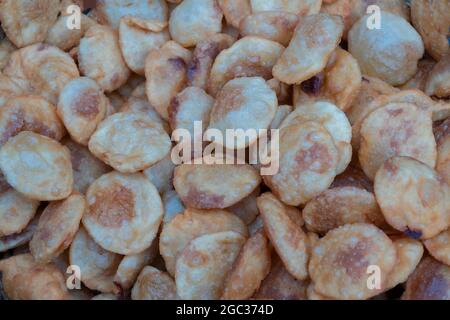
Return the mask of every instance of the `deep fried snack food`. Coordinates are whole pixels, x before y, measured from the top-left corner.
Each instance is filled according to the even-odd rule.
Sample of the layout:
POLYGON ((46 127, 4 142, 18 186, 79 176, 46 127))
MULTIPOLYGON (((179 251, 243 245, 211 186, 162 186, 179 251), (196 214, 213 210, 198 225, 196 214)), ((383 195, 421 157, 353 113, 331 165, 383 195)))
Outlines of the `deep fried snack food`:
POLYGON ((70 264, 79 266, 81 273, 81 280, 85 286, 92 290, 99 291, 105 293, 116 293, 120 290, 113 281, 113 277, 122 258, 122 256, 111 252, 104 249, 96 243, 83 227, 80 227, 74 238, 69 251, 70 264))
POLYGON ((175 168, 174 175, 174 186, 184 204, 188 207, 202 209, 225 208, 234 205, 249 195, 260 184, 261 179, 256 170, 249 164, 239 165, 215 164, 210 165, 206 164, 183 164, 175 168))
POLYGON ((409 278, 406 284, 406 289, 402 297, 403 300, 450 300, 450 267, 446 265, 442 264, 431 257, 425 257, 420 263, 409 278))
POLYGON ((252 9, 250 4, 250 0, 217 0, 218 5, 219 5, 223 12, 225 19, 227 23, 235 28, 239 28, 241 22, 244 18, 252 13, 252 9))
POLYGON ((236 232, 230 231, 222 232, 204 235, 194 239, 190 242, 177 259, 176 263, 175 280, 178 295, 183 299, 197 299, 201 300, 218 299, 222 296, 226 275, 232 268, 234 262, 245 242, 245 237, 236 232))
POLYGON ((250 0, 251 6, 253 12, 274 11, 285 11, 290 12, 296 14, 301 17, 306 15, 310 15, 318 13, 320 9, 321 5, 321 0, 291 0, 287 1, 283 0, 250 0))
POLYGON ((417 32, 406 20, 399 16, 388 12, 381 11, 380 16, 382 22, 379 29, 368 30, 370 15, 364 16, 354 24, 349 33, 348 38, 348 44, 350 53, 356 58, 363 74, 380 78, 392 85, 401 85, 410 79, 417 72, 417 63, 424 53, 424 48, 422 40, 420 36, 417 32), (394 50, 396 54, 391 54, 394 50))
POLYGON ((83 218, 83 224, 91 235, 101 246, 110 251, 126 255, 135 254, 141 252, 150 246, 156 235, 163 216, 163 209, 162 202, 157 190, 149 180, 141 173, 131 174, 124 174, 117 172, 111 172, 97 179, 89 188, 86 195, 89 208, 83 218))
POLYGON ((85 77, 81 77, 68 82, 60 94, 57 109, 59 115, 73 140, 78 143, 84 145, 88 144, 89 139, 96 129, 98 125, 105 117, 107 109, 107 100, 98 84, 92 79, 85 77))
POLYGON ((284 47, 276 42, 259 37, 251 36, 247 36, 233 43, 228 49, 221 51, 215 60, 211 70, 208 86, 208 91, 212 96, 216 96, 224 85, 231 80, 238 77, 261 77, 268 80, 272 77, 272 69, 276 62, 284 51, 284 47))
POLYGON ((100 159, 120 172, 129 173, 136 172, 149 167, 162 159, 169 153, 171 145, 170 139, 159 123, 154 121, 144 114, 131 112, 119 112, 105 119, 97 128, 90 138, 88 146, 90 151, 100 159))
POLYGON ((430 254, 437 260, 449 266, 450 266, 450 230, 446 230, 431 238, 424 241, 424 244, 430 254))
POLYGON ((86 201, 84 196, 80 194, 75 193, 63 200, 52 202, 47 206, 40 216, 38 225, 34 234, 30 242, 30 250, 35 260, 40 263, 45 263, 49 262, 69 247, 79 228, 81 219, 86 209, 86 201))
POLYGON ((436 145, 432 129, 432 121, 430 113, 410 103, 396 103, 394 102, 377 109, 368 115, 362 123, 360 133, 361 135, 360 140, 359 159, 361 166, 365 173, 369 178, 373 179, 379 167, 388 159, 393 156, 409 156, 423 162, 431 167, 435 166, 437 154, 436 145))
POLYGON ((308 79, 317 74, 324 69, 330 56, 337 46, 341 38, 344 26, 341 18, 337 16, 333 16, 326 14, 316 14, 303 17, 295 30, 289 45, 278 60, 273 69, 273 76, 279 80, 288 84, 298 84, 308 79))
POLYGON ((296 206, 305 203, 327 189, 331 184, 337 173, 337 169, 339 158, 339 154, 331 136, 323 126, 315 122, 308 121, 297 124, 292 124, 280 130, 279 167, 279 171, 274 175, 267 175, 263 176, 264 182, 280 200, 289 205, 296 206))
POLYGON ((287 213, 286 206, 282 203, 271 193, 265 193, 257 199, 257 204, 264 223, 264 228, 276 251, 289 272, 298 280, 305 280, 308 276, 307 265, 309 257, 308 244, 308 238, 304 232, 287 213))
POLYGON ((56 47, 46 44, 36 44, 22 48, 16 51, 12 54, 8 63, 3 70, 4 75, 11 77, 26 92, 42 96, 56 106, 58 98, 61 91, 68 82, 80 76, 79 72, 76 64, 69 54, 56 47))
POLYGON ((169 21, 169 28, 172 39, 185 47, 195 46, 199 42, 206 39, 215 34, 220 32, 222 28, 222 22, 223 14, 220 7, 215 0, 183 0, 171 13, 169 21))
POLYGON ((408 157, 393 157, 386 161, 380 168, 375 177, 374 191, 379 205, 387 222, 396 229, 403 232, 410 237, 418 239, 428 239, 435 236, 442 231, 448 228, 450 224, 450 188, 438 174, 438 173, 424 163, 408 157))
POLYGON ((8 236, 4 236, 0 237, 0 253, 8 251, 8 250, 16 248, 26 244, 30 241, 38 224, 39 216, 35 215, 34 217, 24 229, 19 233, 12 234, 8 236))
POLYGON ((261 77, 243 77, 230 80, 220 91, 211 110, 209 128, 220 130, 225 138, 228 129, 240 129, 245 131, 251 129, 257 130, 256 135, 252 135, 247 138, 237 136, 237 141, 227 141, 225 147, 228 149, 242 149, 254 143, 263 133, 262 129, 268 129, 275 116, 277 105, 277 98, 275 93, 261 77))
POLYGON ((125 83, 130 75, 130 71, 127 66, 122 56, 119 43, 119 38, 116 32, 108 26, 96 25, 92 25, 86 32, 80 42, 78 56, 79 67, 82 75, 86 76, 96 81, 101 88, 107 92, 111 92, 117 89, 125 83))
POLYGON ((309 273, 314 285, 314 289, 320 294, 337 299, 366 299, 378 294, 380 290, 372 289, 367 285, 369 276, 368 267, 372 265, 377 265, 380 271, 381 287, 386 283, 388 274, 393 270, 397 257, 395 245, 381 230, 370 224, 358 223, 356 224, 348 224, 330 231, 321 239, 313 249, 309 267, 309 273))
POLYGON ((175 300, 179 299, 177 295, 175 282, 170 276, 170 275, 155 268, 151 266, 146 266, 141 272, 138 277, 132 289, 131 296, 133 300, 175 300))
POLYGON ((165 121, 169 119, 168 108, 172 99, 177 93, 183 89, 187 81, 187 67, 192 55, 190 51, 184 48, 174 41, 168 41, 160 49, 152 49, 148 54, 145 61, 146 93, 150 103, 165 121))
POLYGON ((2 278, 3 288, 8 298, 15 300, 64 300, 70 298, 66 288, 64 276, 62 274, 54 264, 41 265, 35 262, 30 254, 20 254, 0 261, 0 270, 2 273, 2 278))
POLYGON ((171 221, 164 225, 160 237, 160 253, 164 259, 167 270, 171 275, 175 275, 175 264, 178 257, 190 241, 202 235, 227 231, 234 231, 244 236, 248 235, 247 226, 238 217, 231 213, 223 210, 208 210, 186 209, 185 212, 174 217, 171 221))
POLYGON ((37 200, 46 201, 58 200, 66 198, 72 192, 73 178, 72 168, 69 150, 54 140, 44 136, 28 131, 24 131, 9 140, 0 150, 0 168, 4 174, 9 184, 15 189, 29 198, 37 200))
POLYGON ((224 290, 221 299, 230 300, 240 300, 250 298, 259 288, 261 283, 270 271, 271 263, 271 253, 268 240, 263 232, 258 232, 247 240, 240 252, 234 264, 225 281, 224 290))
POLYGON ((33 44, 44 41, 47 33, 51 26, 56 22, 59 11, 59 0, 35 0, 31 1, 23 0, 5 0, 0 2, 0 20, 3 29, 8 37, 17 47, 21 48, 33 44))
POLYGON ((433 96, 431 95, 441 98, 450 97, 450 53, 446 54, 448 55, 443 56, 439 62, 435 65, 429 74, 426 82, 425 91, 428 95, 433 96))

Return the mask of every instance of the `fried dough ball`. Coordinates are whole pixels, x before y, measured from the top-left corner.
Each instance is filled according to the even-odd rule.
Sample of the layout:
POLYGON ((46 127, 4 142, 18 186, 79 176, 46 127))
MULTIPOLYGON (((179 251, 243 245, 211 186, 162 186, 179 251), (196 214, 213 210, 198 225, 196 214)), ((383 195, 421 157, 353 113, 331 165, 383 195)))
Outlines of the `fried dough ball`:
POLYGON ((69 252, 70 264, 79 266, 81 273, 81 280, 85 286, 92 290, 99 291, 103 293, 118 293, 118 286, 113 282, 114 275, 121 260, 122 256, 108 251, 104 249, 95 242, 83 227, 80 227, 73 240, 69 252))
POLYGON ((105 119, 97 128, 90 138, 89 143, 89 150, 97 157, 120 172, 129 173, 140 171, 163 159, 169 153, 171 145, 170 139, 167 134, 159 124, 143 114, 130 112, 119 112, 105 119))
POLYGON ((450 230, 446 230, 432 238, 425 240, 424 244, 430 254, 437 260, 449 266, 450 266, 450 230))
POLYGON ((289 205, 298 206, 296 205, 304 204, 328 188, 331 184, 337 173, 339 154, 331 136, 325 128, 316 122, 309 121, 298 124, 292 124, 280 130, 279 167, 278 174, 263 176, 264 182, 280 200, 289 205))
POLYGON ((223 33, 219 33, 211 36, 204 40, 198 42, 193 52, 192 57, 187 66, 187 77, 189 86, 198 87, 203 89, 207 89, 208 82, 212 66, 216 58, 222 50, 226 49, 232 45, 235 40, 230 36, 223 33))
POLYGON ((333 16, 326 14, 315 14, 309 16, 303 17, 295 30, 289 45, 278 60, 273 69, 273 76, 277 79, 288 84, 298 84, 308 79, 322 71, 325 67, 331 54, 338 45, 341 38, 344 26, 341 18, 337 16, 333 16))
POLYGON ((177 295, 176 286, 174 280, 170 276, 170 275, 155 268, 151 266, 146 266, 141 272, 138 277, 136 282, 133 287, 131 294, 132 300, 176 300, 180 298, 177 295))
POLYGON ((64 200, 60 201, 51 202, 41 214, 37 228, 30 242, 30 250, 35 260, 40 263, 50 262, 52 258, 57 256, 69 247, 78 230, 81 219, 86 209, 86 201, 83 195, 75 193, 64 200))
POLYGON ((183 89, 187 81, 187 67, 192 55, 190 51, 182 47, 174 41, 168 41, 160 49, 152 49, 148 54, 145 61, 146 93, 150 103, 165 121, 169 119, 168 108, 172 99, 177 93, 183 89))
POLYGON ((372 265, 377 265, 380 270, 382 288, 387 280, 387 276, 394 268, 397 257, 396 249, 393 243, 381 230, 370 224, 357 223, 355 224, 348 224, 330 231, 321 239, 313 249, 308 271, 314 284, 314 289, 320 294, 337 299, 366 299, 378 294, 379 290, 369 288, 367 284, 368 277, 367 268, 372 265))
POLYGON ((15 300, 64 300, 69 298, 69 294, 67 290, 64 277, 54 264, 41 265, 35 262, 30 254, 21 254, 0 261, 0 270, 2 273, 3 288, 8 298, 15 300))
POLYGON ((233 231, 238 233, 245 237, 248 235, 247 227, 242 220, 232 213, 222 210, 208 210, 186 209, 185 212, 174 217, 171 221, 164 225, 160 237, 159 245, 161 254, 164 259, 167 270, 171 275, 175 275, 175 265, 178 257, 191 240, 203 235, 227 231, 233 231))
POLYGON ((88 206, 87 212, 83 217, 83 224, 94 240, 107 250, 121 254, 128 255, 139 253, 149 247, 156 236, 163 214, 162 202, 157 190, 142 173, 130 174, 124 174, 117 172, 112 172, 102 176, 93 183, 89 188, 86 195, 88 206))
POLYGON ((60 140, 66 133, 63 125, 56 112, 56 107, 40 96, 34 95, 21 95, 10 98, 0 110, 0 145, 3 145, 12 137, 23 131, 31 131, 51 138, 55 140, 60 140))
POLYGON ((119 29, 119 36, 120 46, 125 62, 132 71, 140 75, 144 75, 145 71, 145 59, 149 51, 155 48, 160 48, 165 43, 170 40, 170 34, 166 28, 161 29, 161 26, 165 26, 158 23, 150 24, 151 20, 147 22, 147 28, 142 28, 132 17, 126 16, 121 19, 119 29))
POLYGON ((436 63, 435 61, 429 58, 421 59, 418 63, 418 70, 414 76, 399 88, 403 89, 401 90, 408 89, 417 89, 422 91, 425 92, 426 84, 427 84, 428 76, 431 70, 432 70, 436 63))
POLYGON ((446 265, 442 264, 431 257, 425 257, 420 263, 408 280, 406 284, 406 289, 402 297, 403 300, 450 300, 450 267, 446 265))
POLYGON ((226 209, 232 212, 244 221, 248 225, 252 223, 256 219, 259 214, 259 210, 257 206, 257 198, 261 192, 258 186, 252 193, 234 205, 226 209))
POLYGON ((410 79, 417 72, 417 63, 424 53, 424 48, 422 40, 420 36, 416 31, 406 20, 399 16, 388 12, 381 11, 381 22, 380 29, 368 30, 368 24, 369 15, 364 16, 354 24, 349 33, 348 38, 348 44, 350 53, 356 58, 363 74, 380 78, 392 85, 401 85, 410 79))
POLYGON ((221 9, 215 0, 183 0, 171 13, 169 21, 169 28, 172 39, 185 47, 195 46, 198 42, 208 38, 216 33, 220 33, 222 28, 222 22, 223 14, 221 9))
POLYGON ((195 299, 202 300, 219 299, 222 295, 227 274, 232 268, 233 264, 245 242, 245 237, 236 232, 231 231, 227 231, 200 236, 190 242, 177 259, 176 264, 175 280, 178 295, 183 299, 195 299))
POLYGON ((8 37, 17 47, 21 48, 33 44, 44 41, 48 31, 52 25, 56 22, 59 11, 59 0, 5 0, 0 2, 0 20, 3 29, 8 37))
POLYGON ((420 109, 415 105, 408 103, 394 103, 387 103, 384 107, 377 109, 368 115, 362 123, 360 133, 361 135, 360 140, 359 159, 361 166, 365 173, 369 178, 373 179, 379 167, 388 159, 393 156, 409 156, 425 163, 431 167, 435 166, 437 153, 432 128, 432 121, 429 112, 420 109))
POLYGON ((262 11, 264 12, 259 12, 249 15, 242 20, 239 27, 242 36, 256 36, 277 42, 284 46, 288 45, 292 37, 295 28, 299 22, 299 18, 296 14, 282 11, 262 11))
POLYGON ((257 204, 264 224, 264 228, 276 251, 289 273, 299 280, 305 280, 308 276, 307 264, 309 257, 309 251, 308 238, 299 225, 297 225, 287 212, 286 206, 282 203, 271 193, 263 193, 257 200, 257 204))
POLYGON ((88 144, 89 139, 96 129, 98 125, 104 118, 106 114, 107 104, 107 100, 101 89, 94 80, 86 77, 80 77, 68 83, 61 92, 57 108, 58 113, 73 140, 78 143, 84 145, 88 144))
POLYGON ((108 26, 96 25, 92 25, 86 32, 80 41, 78 59, 81 74, 96 81, 101 88, 107 92, 111 92, 117 89, 125 83, 130 75, 130 71, 127 66, 122 56, 119 43, 119 38, 116 32, 108 26))
POLYGON ((19 83, 16 83, 15 79, 13 79, 4 75, 0 73, 0 107, 2 107, 7 100, 11 97, 12 97, 16 95, 20 95, 26 93, 26 90, 19 85, 19 83))
POLYGON ((286 269, 282 261, 275 254, 272 257, 271 269, 269 273, 262 282, 260 287, 256 294, 252 297, 255 299, 259 299, 264 300, 268 299, 275 300, 306 300, 306 290, 310 280, 298 280, 291 275, 286 269))
POLYGON ((61 91, 68 82, 79 77, 79 71, 73 59, 65 52, 56 47, 46 44, 35 44, 18 50, 13 53, 8 63, 4 68, 3 73, 15 80, 24 91, 38 95, 40 95, 53 104, 57 104, 58 98, 61 91))
POLYGON ((227 49, 225 49, 219 53, 212 66, 208 86, 208 93, 215 97, 225 85, 227 83, 235 78, 244 77, 261 77, 268 80, 272 77, 272 68, 283 52, 284 47, 276 42, 259 37, 251 36, 246 36, 237 41, 227 49))
POLYGON ((423 39, 426 50, 434 59, 439 60, 446 54, 449 52, 449 45, 448 40, 450 24, 450 2, 446 0, 442 1, 431 1, 411 0, 411 17, 412 23, 423 39))
POLYGON ((432 168, 421 162, 412 158, 406 157, 393 157, 386 161, 380 168, 375 177, 375 181, 374 188, 377 201, 387 222, 396 229, 403 232, 409 237, 419 239, 428 239, 435 236, 443 230, 447 229, 450 224, 450 187, 444 181, 432 168))
POLYGON ((72 168, 69 150, 54 140, 44 136, 28 131, 23 131, 8 141, 0 150, 0 168, 5 175, 7 181, 15 189, 29 198, 37 200, 46 201, 58 200, 66 198, 72 191, 73 179, 72 168))
POLYGON ((259 288, 261 283, 270 271, 271 263, 271 253, 268 240, 263 232, 258 232, 247 240, 241 250, 234 264, 225 281, 224 290, 221 299, 228 300, 238 300, 249 299, 259 288))

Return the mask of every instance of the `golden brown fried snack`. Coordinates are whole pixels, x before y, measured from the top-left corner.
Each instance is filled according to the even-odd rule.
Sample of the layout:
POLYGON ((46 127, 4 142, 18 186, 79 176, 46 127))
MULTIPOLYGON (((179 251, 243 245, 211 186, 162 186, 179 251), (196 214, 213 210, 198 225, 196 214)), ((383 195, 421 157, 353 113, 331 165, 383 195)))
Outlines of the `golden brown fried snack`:
POLYGON ((99 246, 89 235, 85 229, 81 227, 76 234, 70 247, 70 265, 76 265, 80 268, 81 276, 81 280, 85 286, 92 290, 99 291, 105 293, 119 293, 119 288, 113 281, 116 270, 122 258, 122 256, 108 251, 99 246))
POLYGON ((231 213, 223 210, 208 210, 186 209, 185 212, 174 217, 171 221, 164 225, 160 237, 159 245, 161 254, 164 259, 167 270, 171 275, 175 275, 175 264, 178 257, 190 241, 202 235, 227 231, 234 231, 246 237, 248 234, 247 226, 238 217, 231 213))
POLYGON ((175 168, 174 175, 174 186, 184 204, 188 207, 203 209, 225 208, 234 205, 249 195, 260 183, 261 179, 257 171, 250 165, 206 164, 184 164, 175 168))
POLYGON ((442 231, 448 228, 450 224, 450 188, 438 174, 432 168, 421 162, 412 158, 406 157, 393 157, 386 161, 380 168, 375 177, 375 181, 374 188, 377 201, 387 222, 396 229, 403 232, 410 237, 417 239, 428 239, 435 236, 442 231))
POLYGON ((169 153, 171 145, 170 138, 159 123, 154 121, 144 114, 131 112, 119 112, 105 119, 97 128, 90 138, 88 146, 90 151, 97 157, 120 172, 127 173, 137 172, 147 168, 161 160, 169 153))
POLYGON ((183 299, 193 299, 204 300, 219 299, 222 295, 224 288, 227 273, 232 269, 233 264, 246 240, 241 234, 231 231, 222 232, 204 235, 192 240, 186 247, 177 259, 176 263, 175 280, 178 295, 183 299))
POLYGON ((147 96, 150 103, 165 121, 169 119, 168 108, 172 99, 177 93, 183 89, 187 81, 187 67, 192 55, 190 51, 182 47, 174 41, 167 41, 160 49, 151 49, 146 58, 145 65, 146 89, 147 96))
POLYGON ((155 268, 151 266, 146 266, 141 272, 138 277, 136 282, 133 287, 132 291, 131 296, 133 300, 176 300, 180 298, 177 295, 175 282, 170 276, 170 275, 155 268))
POLYGON ((430 257, 425 257, 420 263, 408 280, 406 285, 406 289, 402 297, 403 300, 450 300, 450 267, 439 262, 430 257))
POLYGON ((77 66, 70 55, 56 47, 46 44, 36 44, 19 49, 12 54, 8 63, 3 70, 4 75, 8 76, 16 82, 23 91, 42 96, 56 106, 58 98, 61 91, 68 82, 80 76, 77 66))
POLYGON ((8 141, 0 150, 0 168, 5 175, 7 181, 15 189, 29 198, 37 200, 46 201, 58 200, 66 198, 72 191, 73 179, 72 168, 69 150, 56 141, 47 137, 28 131, 23 131, 8 141))
POLYGON ((125 83, 130 75, 130 71, 124 61, 120 48, 118 35, 114 30, 107 26, 97 25, 92 25, 86 32, 80 41, 78 59, 81 74, 95 80, 102 89, 108 92, 111 92, 117 89, 125 83))
POLYGON ((358 223, 354 224, 348 224, 332 230, 319 240, 317 244, 313 249, 309 267, 310 276, 314 284, 314 289, 320 294, 336 299, 366 299, 378 294, 379 290, 369 288, 367 282, 369 275, 367 268, 372 265, 377 265, 380 270, 381 282, 381 288, 386 283, 388 274, 393 270, 397 257, 396 249, 393 243, 381 230, 370 224, 358 223))
POLYGON ((108 101, 98 84, 92 79, 85 77, 81 77, 67 83, 61 92, 58 102, 57 110, 59 115, 73 140, 78 143, 84 145, 88 144, 89 139, 96 129, 98 125, 106 116, 108 101))
POLYGON ((321 0, 291 0, 287 1, 283 0, 250 0, 251 6, 253 12, 274 11, 285 11, 290 12, 296 14, 301 17, 306 15, 310 15, 318 13, 320 9, 321 4, 321 0))
POLYGON ((446 230, 431 238, 424 241, 424 244, 430 254, 437 260, 449 266, 450 266, 450 230, 446 230))
POLYGON ((247 240, 240 252, 234 264, 225 281, 224 290, 221 299, 228 300, 241 300, 250 298, 259 288, 261 283, 270 271, 271 263, 271 253, 268 240, 263 232, 258 232, 247 240))
POLYGON ((302 229, 290 216, 287 212, 286 206, 282 203, 271 193, 263 193, 257 200, 257 204, 264 223, 264 228, 279 257, 281 258, 289 273, 299 280, 305 280, 308 276, 307 265, 309 257, 309 251, 308 238, 302 229))
POLYGON ((450 2, 446 0, 442 1, 431 1, 411 0, 411 17, 412 23, 423 39, 426 50, 434 59, 438 60, 442 58, 445 54, 449 52, 449 46, 448 39, 450 24, 450 2))
POLYGON ((117 172, 112 172, 99 177, 89 188, 86 195, 89 208, 83 218, 83 224, 93 239, 106 249, 120 254, 129 255, 139 253, 148 248, 156 237, 163 215, 163 209, 162 202, 157 190, 142 173, 124 174, 117 172))
POLYGON ((369 178, 374 179, 376 173, 380 166, 389 158, 395 156, 409 156, 425 163, 431 167, 435 166, 437 153, 435 140, 433 135, 431 113, 422 109, 410 103, 399 103, 393 102, 385 105, 369 114, 362 123, 360 132, 361 136, 359 154, 359 159, 361 166, 365 173, 369 178))
POLYGON ((183 0, 171 13, 169 21, 169 28, 172 39, 185 47, 195 46, 199 42, 206 39, 215 34, 220 32, 222 28, 222 22, 223 14, 220 7, 215 0, 183 0))
POLYGON ((280 200, 287 204, 296 206, 305 203, 327 189, 331 184, 337 173, 337 169, 339 158, 339 154, 331 136, 323 126, 313 121, 309 121, 298 124, 293 124, 281 129, 279 138, 280 142, 280 150, 279 171, 274 175, 263 176, 264 182, 280 200))
POLYGON ((244 18, 252 13, 252 9, 250 4, 250 0, 217 0, 217 2, 223 12, 225 19, 227 23, 235 28, 239 28, 241 22, 244 18))
POLYGON ((55 257, 62 253, 65 249, 69 247, 78 229, 83 215, 87 207, 85 197, 80 194, 75 193, 64 200, 52 202, 47 206, 39 218, 39 222, 33 237, 30 242, 30 251, 36 261, 40 263, 46 263, 51 261, 55 257))
POLYGON ((54 264, 38 265, 30 254, 21 254, 0 261, 0 270, 2 273, 2 279, 4 291, 9 299, 18 300, 63 300, 69 298, 69 294, 66 288, 65 280, 62 274, 54 264))
POLYGON ((32 1, 22 0, 5 0, 0 2, 0 20, 3 29, 8 37, 17 47, 21 48, 33 44, 44 41, 47 33, 51 26, 56 22, 59 11, 59 0, 36 0, 32 1))
POLYGON ((450 97, 450 52, 441 58, 441 59, 433 68, 429 74, 427 80, 425 88, 426 93, 431 96, 435 96, 439 98, 443 98, 450 97))
POLYGON ((382 22, 379 29, 369 30, 368 24, 369 15, 364 16, 354 24, 349 33, 348 38, 348 44, 350 53, 356 58, 363 74, 376 77, 393 85, 401 85, 410 79, 417 72, 417 63, 424 53, 424 49, 422 40, 420 36, 416 31, 406 20, 399 16, 388 12, 381 11, 380 17, 382 22), (395 51, 395 55, 391 53, 395 51))
POLYGON ((324 69, 330 56, 337 46, 341 38, 344 26, 341 18, 337 16, 333 16, 326 14, 313 14, 302 18, 295 30, 291 41, 286 49, 278 60, 273 69, 273 76, 279 80, 288 84, 298 84, 308 79, 317 74, 324 69))

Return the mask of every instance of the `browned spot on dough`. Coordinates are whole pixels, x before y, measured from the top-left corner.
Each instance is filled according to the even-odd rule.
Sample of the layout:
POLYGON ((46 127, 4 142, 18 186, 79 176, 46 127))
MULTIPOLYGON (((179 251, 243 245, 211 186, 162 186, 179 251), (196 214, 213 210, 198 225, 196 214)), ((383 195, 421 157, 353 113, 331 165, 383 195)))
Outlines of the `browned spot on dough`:
POLYGON ((398 167, 392 160, 391 158, 384 163, 384 167, 387 172, 391 175, 393 175, 397 174, 399 168, 398 167))
POLYGON ((102 190, 95 194, 95 202, 89 206, 89 214, 98 221, 98 223, 106 227, 117 228, 121 226, 124 221, 130 221, 135 216, 134 207, 134 195, 131 190, 118 183, 114 183, 113 185, 105 190, 102 190))
POLYGON ((168 108, 169 120, 171 125, 173 130, 175 127, 176 121, 176 117, 179 110, 180 103, 178 98, 176 97, 174 97, 171 101, 168 108))
POLYGON ((348 166, 346 170, 341 174, 337 176, 330 187, 330 188, 345 187, 356 187, 365 189, 366 191, 373 192, 373 184, 370 180, 364 173, 361 169, 350 166, 348 166))
POLYGON ((233 64, 226 74, 226 79, 229 80, 240 77, 249 77, 258 76, 262 77, 267 80, 272 77, 272 72, 271 68, 266 67, 262 65, 261 58, 257 56, 255 57, 250 57, 244 61, 233 64))
POLYGON ((73 110, 79 115, 87 119, 91 120, 95 118, 99 112, 99 106, 101 98, 98 92, 94 90, 87 91, 89 92, 84 92, 82 96, 75 100, 73 106, 73 110))
POLYGON ((403 113, 403 109, 396 109, 392 110, 388 109, 387 112, 390 116, 395 117, 396 117, 402 113, 403 113))
POLYGON ((181 58, 179 57, 175 57, 177 58, 170 58, 168 59, 168 63, 172 66, 177 70, 184 70, 186 69, 186 65, 185 61, 181 58))
POLYGON ((435 206, 439 201, 440 190, 441 186, 440 183, 434 180, 426 179, 422 179, 422 180, 418 182, 418 193, 421 203, 424 208, 429 208, 435 206))
POLYGON ((202 66, 207 68, 211 66, 212 62, 219 53, 220 49, 219 43, 213 42, 203 42, 197 45, 194 51, 193 56, 187 67, 187 77, 189 82, 194 81, 197 75, 202 72, 202 66))
POLYGON ((216 105, 214 106, 215 112, 215 118, 221 118, 226 116, 230 111, 239 109, 245 102, 245 99, 242 92, 242 87, 237 85, 228 85, 225 89, 220 92, 216 100, 216 105))
POLYGON ((197 208, 206 209, 217 208, 221 208, 225 205, 223 204, 224 200, 224 196, 214 194, 196 189, 195 187, 190 187, 189 191, 186 199, 189 204, 197 208))
POLYGON ((367 241, 359 240, 355 246, 350 246, 343 250, 339 252, 335 258, 334 263, 340 267, 345 268, 347 274, 353 279, 357 281, 363 277, 366 273, 367 268, 369 264, 369 261, 367 261, 366 256, 370 248, 367 241))
POLYGON ((44 44, 40 44, 37 49, 38 51, 42 51, 50 47, 50 45, 46 44, 42 43, 44 44))
MULTIPOLYGON (((313 142, 313 144, 310 148, 306 149, 302 149, 298 151, 296 155, 295 160, 297 164, 297 169, 299 172, 306 171, 311 171, 319 173, 324 173, 329 170, 332 165, 332 157, 325 145, 317 142, 313 142)), ((308 136, 306 140, 311 140, 308 136)))
POLYGON ((188 266, 194 268, 201 266, 208 262, 208 255, 205 254, 194 249, 189 250, 189 248, 185 253, 186 261, 188 266))

